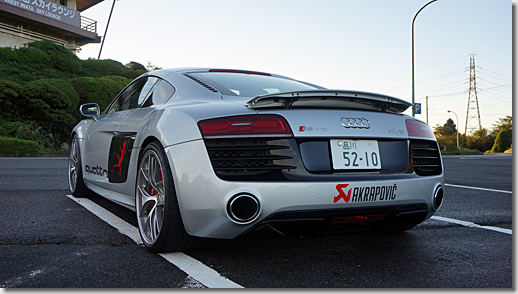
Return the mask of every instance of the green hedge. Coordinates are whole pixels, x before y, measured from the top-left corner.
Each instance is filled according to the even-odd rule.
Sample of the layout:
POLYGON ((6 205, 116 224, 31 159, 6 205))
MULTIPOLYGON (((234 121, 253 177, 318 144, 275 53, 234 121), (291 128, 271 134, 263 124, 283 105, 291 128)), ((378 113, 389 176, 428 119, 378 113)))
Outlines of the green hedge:
POLYGON ((70 83, 78 94, 80 105, 87 103, 97 103, 103 111, 108 105, 125 86, 131 82, 131 80, 120 76, 108 76, 97 78, 87 77, 79 77, 70 80, 70 83))
MULTIPOLYGON (((69 50, 62 46, 56 45, 49 41, 45 40, 46 41, 42 41, 34 42, 29 44, 29 48, 38 49, 39 52, 47 55, 50 65, 56 69, 73 73, 79 73, 82 67, 81 60, 73 53, 69 50)), ((30 55, 35 57, 35 52, 30 55)), ((23 56, 23 50, 21 50, 23 56)), ((42 56, 37 58, 43 58, 42 56)))
POLYGON ((94 59, 82 60, 69 50, 62 46, 56 45, 49 41, 38 41, 29 44, 29 47, 14 49, 7 47, 0 48, 0 79, 8 80, 20 83, 28 82, 41 79, 70 79, 76 77, 99 77, 115 75, 127 78, 132 80, 141 75, 147 72, 144 66, 135 62, 131 62, 126 66, 119 62, 114 60, 100 60, 94 59))
POLYGON ((18 98, 22 88, 19 84, 14 82, 8 81, 0 80, 0 118, 4 118, 9 119, 18 117, 19 113, 18 114, 19 106, 19 102, 18 98))
POLYGON ((53 134, 58 144, 62 143, 68 138, 68 134, 73 127, 80 119, 80 115, 78 111, 79 103, 79 96, 72 86, 68 81, 56 79, 47 79, 30 82, 26 84, 23 90, 23 107, 20 112, 23 114, 24 119, 36 122, 40 126, 46 131, 53 134))
POLYGON ((17 154, 36 153, 40 151, 39 145, 35 142, 13 138, 0 137, 0 153, 13 153, 17 154))
POLYGON ((43 149, 52 149, 67 141, 72 127, 83 118, 78 111, 79 105, 87 102, 98 103, 101 109, 105 109, 121 90, 134 79, 146 72, 145 67, 139 63, 131 62, 126 66, 116 60, 82 60, 69 50, 62 46, 54 44, 48 41, 31 42, 28 47, 18 48, 0 48, 0 137, 8 137, 36 142, 43 149))
POLYGON ((83 70, 83 75, 94 77, 110 76, 114 75, 128 78, 132 80, 141 75, 147 72, 146 70, 135 70, 131 68, 125 66, 121 63, 117 61, 109 59, 103 60, 92 59, 82 60, 83 70))

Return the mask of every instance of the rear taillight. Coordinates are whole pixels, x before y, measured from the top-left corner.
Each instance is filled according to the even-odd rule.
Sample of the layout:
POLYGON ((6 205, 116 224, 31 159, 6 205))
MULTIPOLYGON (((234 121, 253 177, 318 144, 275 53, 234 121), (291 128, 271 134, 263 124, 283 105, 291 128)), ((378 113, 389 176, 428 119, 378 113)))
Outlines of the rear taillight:
POLYGON ((426 124, 422 122, 415 120, 411 119, 407 119, 405 122, 407 130, 408 136, 414 138, 428 138, 436 140, 433 132, 431 128, 426 124))
POLYGON ((243 116, 235 116, 199 121, 198 124, 199 128, 204 139, 235 138, 277 137, 293 137, 293 134, 289 125, 285 119, 281 116, 275 115, 247 115, 243 116))

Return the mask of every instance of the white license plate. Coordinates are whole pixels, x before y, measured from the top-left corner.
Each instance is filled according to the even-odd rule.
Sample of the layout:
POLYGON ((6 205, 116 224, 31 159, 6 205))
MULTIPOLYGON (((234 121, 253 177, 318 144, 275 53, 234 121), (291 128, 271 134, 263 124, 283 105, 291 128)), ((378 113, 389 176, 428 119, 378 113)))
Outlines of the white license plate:
POLYGON ((333 139, 330 141, 331 147, 331 153, 333 165, 333 168, 337 170, 352 169, 381 169, 381 162, 379 154, 378 142, 375 140, 355 140, 333 139))

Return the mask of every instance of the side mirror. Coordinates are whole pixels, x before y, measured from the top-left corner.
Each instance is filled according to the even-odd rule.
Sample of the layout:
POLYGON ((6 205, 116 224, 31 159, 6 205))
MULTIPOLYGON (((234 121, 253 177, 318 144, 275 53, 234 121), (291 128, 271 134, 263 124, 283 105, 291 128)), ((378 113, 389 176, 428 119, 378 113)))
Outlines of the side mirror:
POLYGON ((91 117, 96 121, 100 120, 99 119, 100 111, 98 104, 94 103, 87 103, 89 104, 84 104, 80 106, 79 111, 82 115, 87 117, 91 117))

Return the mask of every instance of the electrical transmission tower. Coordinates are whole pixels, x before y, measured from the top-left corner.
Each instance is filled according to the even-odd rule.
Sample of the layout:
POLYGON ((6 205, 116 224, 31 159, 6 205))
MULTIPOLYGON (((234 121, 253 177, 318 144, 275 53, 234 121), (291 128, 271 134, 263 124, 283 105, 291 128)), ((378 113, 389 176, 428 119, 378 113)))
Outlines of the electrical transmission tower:
POLYGON ((465 136, 468 130, 475 130, 477 129, 476 125, 468 126, 469 121, 478 118, 478 130, 482 130, 481 123, 479 105, 478 101, 476 84, 475 63, 475 59, 474 54, 470 54, 470 85, 469 89, 467 111, 465 129, 465 136), (469 113, 471 109, 471 114, 469 113))

